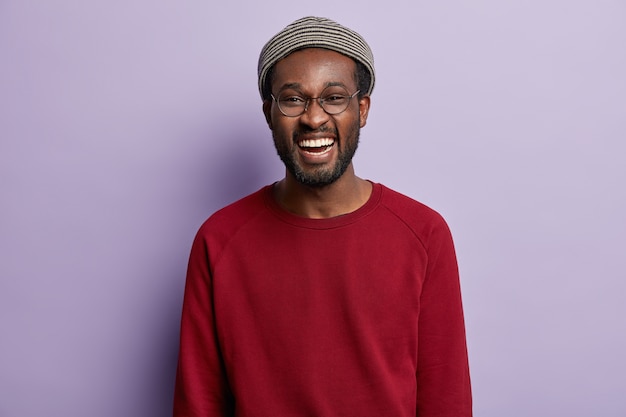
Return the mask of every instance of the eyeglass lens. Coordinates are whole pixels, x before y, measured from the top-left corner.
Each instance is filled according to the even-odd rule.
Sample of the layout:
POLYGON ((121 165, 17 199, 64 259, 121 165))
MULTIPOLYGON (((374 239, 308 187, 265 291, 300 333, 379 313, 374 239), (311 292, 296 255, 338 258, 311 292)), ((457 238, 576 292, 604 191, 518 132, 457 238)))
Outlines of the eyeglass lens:
POLYGON ((330 86, 323 90, 319 97, 306 97, 299 92, 294 90, 286 90, 280 93, 276 100, 279 108, 284 115, 294 117, 303 114, 312 103, 309 102, 316 99, 325 112, 332 115, 338 114, 346 110, 352 97, 357 94, 350 95, 346 89, 340 86, 330 86))

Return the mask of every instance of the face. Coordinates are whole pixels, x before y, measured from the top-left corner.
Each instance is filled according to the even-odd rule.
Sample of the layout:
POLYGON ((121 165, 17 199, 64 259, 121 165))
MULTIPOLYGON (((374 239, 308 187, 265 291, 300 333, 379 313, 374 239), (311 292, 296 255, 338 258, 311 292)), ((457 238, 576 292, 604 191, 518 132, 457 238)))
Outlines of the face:
MULTIPOLYGON (((287 117, 282 114, 274 100, 269 100, 264 103, 264 112, 269 126, 272 131, 275 147, 288 172, 301 183, 309 186, 320 187, 331 184, 341 177, 350 165, 358 144, 360 128, 365 125, 369 108, 369 96, 358 99, 356 95, 350 101, 346 110, 339 114, 331 115, 324 111, 317 100, 310 100, 307 109, 302 115, 295 117, 287 117)), ((295 95, 303 97, 319 97, 323 90, 329 87, 343 87, 350 95, 358 89, 355 77, 356 64, 352 59, 333 51, 317 48, 308 48, 291 54, 277 63, 273 72, 272 93, 276 98, 280 95, 295 95)))

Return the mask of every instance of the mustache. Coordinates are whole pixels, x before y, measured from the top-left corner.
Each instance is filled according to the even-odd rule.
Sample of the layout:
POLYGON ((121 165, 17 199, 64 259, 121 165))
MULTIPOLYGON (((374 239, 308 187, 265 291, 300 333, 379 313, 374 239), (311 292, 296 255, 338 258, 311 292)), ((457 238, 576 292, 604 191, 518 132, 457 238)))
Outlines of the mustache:
POLYGON ((321 126, 323 127, 321 127, 317 129, 297 130, 298 131, 293 132, 293 139, 296 140, 303 135, 320 134, 331 134, 335 137, 338 137, 338 132, 336 128, 321 126))

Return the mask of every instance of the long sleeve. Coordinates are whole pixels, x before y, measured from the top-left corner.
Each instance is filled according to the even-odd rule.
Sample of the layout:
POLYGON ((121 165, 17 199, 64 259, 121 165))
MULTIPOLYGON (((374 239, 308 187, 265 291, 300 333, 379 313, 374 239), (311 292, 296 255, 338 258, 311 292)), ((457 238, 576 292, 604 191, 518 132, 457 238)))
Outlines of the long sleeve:
POLYGON ((471 417, 471 398, 459 280, 452 239, 446 224, 439 214, 417 202, 375 183, 371 197, 364 206, 352 213, 328 219, 308 219, 284 211, 273 198, 270 186, 213 214, 200 229, 192 247, 184 299, 174 417, 214 417, 251 416, 318 416, 471 417))
POLYGON ((420 309, 418 339, 417 386, 417 417, 469 417, 473 414, 464 322, 456 257, 451 236, 444 222, 433 230, 428 243, 428 265, 420 299, 420 309))
POLYGON ((207 246, 200 232, 194 242, 190 255, 182 314, 179 358, 174 399, 174 417, 224 417, 232 415, 232 400, 217 339, 212 298, 212 287, 207 246))

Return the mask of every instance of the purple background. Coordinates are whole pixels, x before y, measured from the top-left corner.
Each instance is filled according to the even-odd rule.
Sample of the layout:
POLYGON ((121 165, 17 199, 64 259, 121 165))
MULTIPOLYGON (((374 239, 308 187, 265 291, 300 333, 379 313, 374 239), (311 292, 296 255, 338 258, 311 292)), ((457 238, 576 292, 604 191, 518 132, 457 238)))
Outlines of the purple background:
POLYGON ((626 160, 626 4, 622 1, 386 1, 367 6, 360 2, 317 1, 314 5, 284 1, 211 3, 204 1, 1 1, 0 7, 0 417, 164 417, 170 414, 184 276, 191 239, 202 221, 216 209, 280 177, 283 171, 262 116, 256 85, 256 59, 264 41, 289 22, 306 14, 329 16, 363 33, 375 52, 378 75, 371 114, 355 162, 357 172, 431 205, 446 217, 455 235, 462 277, 477 417, 581 416, 626 417, 626 160))

